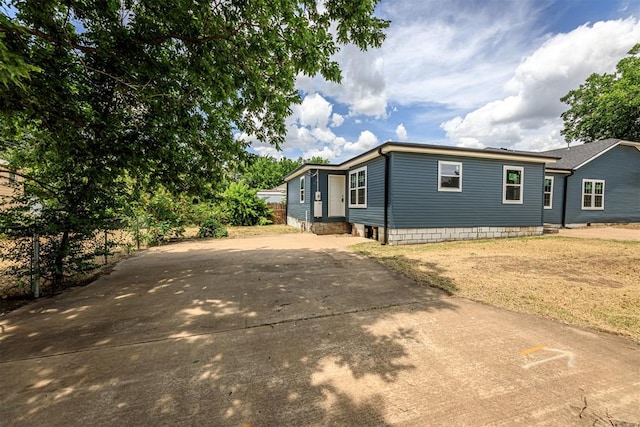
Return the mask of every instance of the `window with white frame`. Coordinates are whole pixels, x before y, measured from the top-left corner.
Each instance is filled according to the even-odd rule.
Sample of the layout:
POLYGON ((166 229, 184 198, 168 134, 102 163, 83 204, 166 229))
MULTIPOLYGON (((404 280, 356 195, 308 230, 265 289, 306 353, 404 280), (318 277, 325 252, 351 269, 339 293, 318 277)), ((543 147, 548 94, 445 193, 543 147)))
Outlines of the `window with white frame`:
POLYGON ((458 162, 442 161, 438 161, 438 191, 462 192, 462 163, 458 162))
POLYGON ((543 195, 544 209, 552 209, 553 202, 553 198, 554 176, 545 176, 544 181, 544 190, 543 195))
POLYGON ((604 210, 604 202, 605 180, 583 179, 582 184, 582 210, 604 210))
POLYGON ((366 207, 367 191, 367 170, 366 166, 350 172, 349 175, 349 207, 366 207))
POLYGON ((523 204, 523 193, 524 171, 524 167, 514 166, 509 166, 505 165, 503 168, 503 203, 508 204, 523 204))
POLYGON ((305 203, 305 176, 302 176, 299 181, 299 199, 300 203, 305 203))

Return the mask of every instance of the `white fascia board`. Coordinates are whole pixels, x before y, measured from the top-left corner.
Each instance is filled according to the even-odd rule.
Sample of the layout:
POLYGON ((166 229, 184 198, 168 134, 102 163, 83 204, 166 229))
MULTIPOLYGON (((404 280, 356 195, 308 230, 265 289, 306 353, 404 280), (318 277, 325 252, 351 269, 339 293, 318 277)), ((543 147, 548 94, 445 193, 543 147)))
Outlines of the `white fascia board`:
POLYGON ((570 172, 572 171, 561 169, 545 168, 545 172, 548 173, 552 173, 567 174, 567 175, 572 173, 570 172))
POLYGON ((333 165, 305 165, 299 169, 286 177, 284 179, 285 182, 288 182, 312 170, 342 170, 341 166, 333 165))
POLYGON ((508 152, 502 153, 491 151, 484 152, 480 151, 475 151, 457 150, 454 148, 448 149, 444 149, 429 147, 420 147, 398 146, 391 145, 382 148, 382 153, 395 152, 415 153, 466 157, 488 159, 531 162, 538 163, 548 163, 554 158, 524 154, 511 154, 508 152))
POLYGON ((620 141, 615 144, 595 155, 590 158, 584 162, 575 167, 574 170, 576 170, 580 168, 589 163, 595 159, 606 153, 616 147, 620 145, 622 141, 620 141))
POLYGON ((640 143, 636 142, 620 140, 615 144, 599 153, 595 155, 581 164, 574 168, 574 170, 576 170, 587 164, 597 158, 618 146, 629 146, 634 147, 640 151, 640 143))

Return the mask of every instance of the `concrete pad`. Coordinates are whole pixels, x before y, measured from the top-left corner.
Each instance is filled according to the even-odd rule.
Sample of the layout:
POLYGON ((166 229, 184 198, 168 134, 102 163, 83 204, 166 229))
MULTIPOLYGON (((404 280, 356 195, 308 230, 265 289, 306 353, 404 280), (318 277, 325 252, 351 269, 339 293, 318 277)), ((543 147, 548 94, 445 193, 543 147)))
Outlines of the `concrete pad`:
POLYGON ((149 250, 119 264, 115 271, 90 285, 23 307, 0 320, 0 377, 2 381, 0 425, 218 425, 222 426, 329 425, 605 425, 609 422, 640 423, 640 346, 630 340, 485 306, 422 287, 370 261, 343 249, 356 238, 304 235, 188 243, 149 250))

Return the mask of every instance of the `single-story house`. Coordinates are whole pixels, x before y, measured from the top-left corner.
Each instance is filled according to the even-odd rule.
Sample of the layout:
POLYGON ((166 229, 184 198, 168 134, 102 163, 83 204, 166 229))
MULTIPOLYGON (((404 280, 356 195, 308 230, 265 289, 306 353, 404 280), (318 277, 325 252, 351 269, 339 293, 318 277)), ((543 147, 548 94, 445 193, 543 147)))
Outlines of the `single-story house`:
POLYGON ((546 164, 544 191, 544 222, 569 227, 583 226, 595 223, 619 223, 640 222, 640 143, 616 139, 607 139, 580 145, 539 153, 560 158, 556 162, 546 164))
POLYGON ((267 203, 282 203, 286 201, 286 185, 282 185, 273 189, 261 190, 257 190, 257 196, 262 199, 267 203))
POLYGON ((499 149, 475 149, 434 145, 388 142, 338 165, 318 164, 304 164, 284 178, 287 185, 287 224, 318 234, 351 232, 356 235, 374 238, 388 244, 424 243, 451 240, 540 235, 543 231, 543 187, 545 180, 545 165, 559 159, 555 155, 499 149))

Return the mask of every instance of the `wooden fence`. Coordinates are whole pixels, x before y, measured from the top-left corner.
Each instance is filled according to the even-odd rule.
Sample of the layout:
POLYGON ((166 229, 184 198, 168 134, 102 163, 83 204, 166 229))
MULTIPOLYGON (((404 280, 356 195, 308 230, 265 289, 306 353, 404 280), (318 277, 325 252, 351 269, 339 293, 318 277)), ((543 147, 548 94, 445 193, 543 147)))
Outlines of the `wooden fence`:
POLYGON ((272 224, 286 224, 286 203, 267 203, 272 208, 273 212, 272 217, 272 224))

